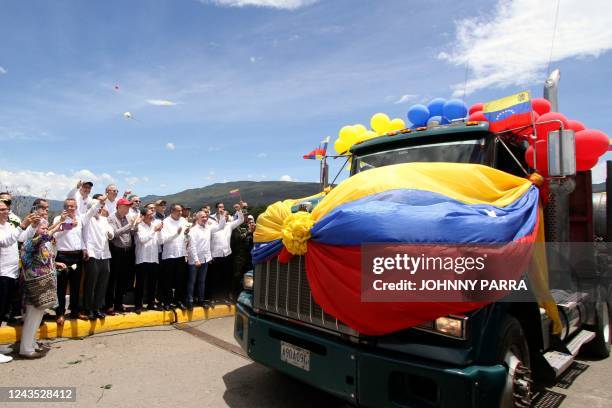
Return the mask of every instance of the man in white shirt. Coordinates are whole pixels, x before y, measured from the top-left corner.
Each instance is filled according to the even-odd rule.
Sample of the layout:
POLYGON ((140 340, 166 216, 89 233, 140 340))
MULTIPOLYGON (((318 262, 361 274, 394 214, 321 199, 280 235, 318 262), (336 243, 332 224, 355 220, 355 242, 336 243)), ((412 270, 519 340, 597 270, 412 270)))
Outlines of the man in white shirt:
MULTIPOLYGON (((35 220, 37 224, 40 218, 35 214, 30 214, 16 227, 8 221, 10 210, 5 201, 0 201, 0 326, 4 320, 10 301, 10 296, 13 291, 19 276, 19 259, 18 240, 20 236, 35 220)), ((0 353, 0 363, 10 362, 13 359, 0 353)))
POLYGON ((155 303, 155 290, 156 278, 158 274, 159 262, 158 246, 161 242, 161 231, 163 227, 163 222, 154 219, 154 210, 149 208, 144 208, 141 212, 141 221, 138 225, 134 239, 135 243, 136 283, 135 288, 135 312, 140 315, 143 305, 143 299, 147 306, 147 310, 157 310, 155 303))
POLYGON ((103 311, 108 280, 110 273, 110 260, 111 256, 108 242, 114 238, 114 232, 107 219, 108 213, 104 206, 107 197, 102 195, 95 195, 86 214, 82 218, 84 239, 87 255, 83 295, 83 308, 89 320, 94 320, 97 318, 103 318, 106 316, 103 311))
POLYGON ((210 297, 214 302, 231 303, 231 300, 227 297, 230 291, 232 272, 232 266, 230 262, 231 249, 230 242, 232 231, 240 226, 244 221, 244 215, 242 211, 244 202, 240 201, 241 210, 237 212, 230 222, 230 216, 224 209, 223 202, 216 205, 217 211, 212 218, 218 222, 223 217, 227 220, 223 229, 212 234, 211 249, 213 260, 210 266, 208 287, 210 287, 210 297))
POLYGON ((204 305, 205 297, 205 283, 208 264, 212 259, 210 244, 211 240, 211 234, 221 230, 225 227, 225 218, 222 218, 221 223, 216 223, 211 226, 208 225, 208 214, 204 211, 199 211, 195 216, 195 224, 190 230, 188 236, 188 260, 189 268, 187 286, 187 309, 192 311, 194 302, 194 288, 197 280, 198 281, 196 296, 198 304, 204 305))
MULTIPOLYGON (((66 216, 65 221, 59 226, 59 231, 55 232, 54 236, 57 251, 56 262, 60 262, 65 264, 68 268, 57 271, 57 282, 58 304, 56 311, 57 324, 61 326, 64 322, 64 317, 66 310, 66 298, 67 288, 70 284, 70 302, 69 306, 71 319, 78 319, 79 311, 79 297, 82 269, 82 264, 85 254, 85 243, 83 239, 83 227, 80 216, 77 212, 77 204, 76 200, 72 198, 67 198, 64 202, 62 215, 66 216)), ((53 221, 53 225, 57 223, 61 220, 61 216, 56 216, 53 221)))
POLYGON ((115 184, 111 184, 106 187, 105 192, 107 199, 105 203, 105 208, 108 212, 109 217, 114 214, 116 210, 118 192, 118 188, 115 184))
POLYGON ((161 231, 163 248, 162 253, 162 269, 160 279, 159 278, 161 300, 165 310, 169 310, 172 302, 185 311, 185 305, 184 305, 187 286, 187 265, 185 259, 186 255, 185 232, 188 226, 187 221, 181 217, 183 207, 179 204, 172 204, 170 215, 163 220, 163 228, 161 231))
POLYGON ((87 212, 88 206, 91 201, 90 195, 93 185, 92 181, 84 181, 79 180, 76 187, 68 192, 67 198, 72 198, 76 200, 77 206, 77 211, 79 215, 83 215, 87 212))

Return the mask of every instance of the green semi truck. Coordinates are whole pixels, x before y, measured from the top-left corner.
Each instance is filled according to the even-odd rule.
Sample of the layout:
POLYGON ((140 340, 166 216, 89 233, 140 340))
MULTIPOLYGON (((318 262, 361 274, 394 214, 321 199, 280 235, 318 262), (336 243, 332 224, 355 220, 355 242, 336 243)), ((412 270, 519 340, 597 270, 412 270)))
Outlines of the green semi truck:
MULTIPOLYGON (((610 231, 610 218, 594 218, 591 172, 570 172, 558 174, 551 180, 549 201, 544 211, 548 249, 550 292, 556 303, 563 328, 560 334, 552 335, 552 320, 535 300, 531 302, 496 302, 460 316, 443 316, 433 321, 382 336, 364 336, 325 312, 313 299, 306 276, 304 258, 296 255, 286 265, 275 258, 257 266, 243 278, 245 289, 238 299, 234 333, 235 338, 251 359, 359 406, 382 407, 529 407, 541 386, 552 382, 566 371, 580 352, 603 359, 610 353, 610 289, 607 235, 610 231), (607 225, 607 233, 594 236, 595 223, 607 225), (578 257, 580 261, 568 266, 565 261, 578 257), (580 243, 579 250, 567 243, 580 243)), ((442 126, 436 126, 369 140, 352 147, 351 175, 377 167, 408 162, 452 162, 481 164, 523 177, 523 169, 528 167, 523 158, 527 144, 490 132, 486 122, 460 122, 442 126)), ((549 149, 549 166, 554 163, 561 167, 575 159, 572 148, 558 148, 556 154, 549 149)), ((545 94, 556 107, 555 89, 545 89, 545 94)), ((608 163, 608 177, 612 171, 612 166, 608 163)), ((612 184, 608 178, 608 194, 612 184)))

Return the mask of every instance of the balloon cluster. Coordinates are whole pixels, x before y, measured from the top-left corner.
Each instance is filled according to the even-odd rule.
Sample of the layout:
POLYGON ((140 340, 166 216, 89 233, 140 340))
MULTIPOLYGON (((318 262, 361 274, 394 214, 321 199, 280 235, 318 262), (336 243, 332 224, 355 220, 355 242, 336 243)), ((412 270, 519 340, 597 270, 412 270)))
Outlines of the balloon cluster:
POLYGON ((346 154, 352 145, 392 132, 402 130, 406 128, 405 122, 401 118, 390 119, 389 116, 383 113, 375 113, 369 122, 372 130, 368 130, 363 124, 348 125, 341 128, 339 132, 338 137, 334 143, 334 149, 339 154, 346 154))
POLYGON ((412 106, 408 109, 407 116, 412 125, 411 128, 441 125, 447 124, 454 120, 463 119, 467 116, 468 111, 467 106, 462 100, 456 99, 445 100, 444 98, 435 98, 426 105, 416 104, 412 106))
MULTIPOLYGON (((608 151, 609 140, 606 134, 598 130, 588 129, 580 121, 567 119, 563 114, 556 112, 551 112, 551 104, 544 98, 534 98, 531 102, 535 124, 536 138, 532 138, 534 126, 529 126, 514 132, 518 136, 526 137, 530 144, 525 153, 525 160, 530 167, 535 169, 544 176, 548 176, 548 162, 547 158, 548 148, 547 144, 549 132, 559 130, 563 125, 563 129, 569 129, 575 131, 576 161, 576 171, 588 171, 596 165, 600 157, 608 151), (536 151, 536 162, 534 167, 534 146, 536 151)), ((469 108, 469 121, 488 121, 482 112, 484 107, 482 103, 476 103, 469 108)))

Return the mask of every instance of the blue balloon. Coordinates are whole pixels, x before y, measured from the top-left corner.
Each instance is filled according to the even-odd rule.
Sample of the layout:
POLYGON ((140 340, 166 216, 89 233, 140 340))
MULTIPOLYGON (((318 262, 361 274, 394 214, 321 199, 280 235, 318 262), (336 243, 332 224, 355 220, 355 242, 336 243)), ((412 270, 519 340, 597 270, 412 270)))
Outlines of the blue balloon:
POLYGON ((447 101, 443 98, 436 98, 432 100, 431 100, 427 106, 429 110, 430 114, 430 116, 442 116, 443 114, 443 108, 446 102, 447 101))
POLYGON ((427 122, 427 121, 430 116, 430 112, 426 106, 419 104, 417 104, 412 106, 408 109, 407 116, 409 120, 413 125, 417 126, 424 126, 427 122))
POLYGON ((446 117, 442 117, 442 119, 441 124, 444 125, 449 124, 450 122, 446 117))
POLYGON ((443 124, 443 120, 442 116, 438 115, 434 116, 431 116, 427 122, 427 126, 437 126, 443 124))
POLYGON ((443 116, 450 121, 457 119, 461 119, 466 117, 468 112, 468 108, 466 104, 462 100, 456 99, 451 99, 444 104, 443 111, 443 116))

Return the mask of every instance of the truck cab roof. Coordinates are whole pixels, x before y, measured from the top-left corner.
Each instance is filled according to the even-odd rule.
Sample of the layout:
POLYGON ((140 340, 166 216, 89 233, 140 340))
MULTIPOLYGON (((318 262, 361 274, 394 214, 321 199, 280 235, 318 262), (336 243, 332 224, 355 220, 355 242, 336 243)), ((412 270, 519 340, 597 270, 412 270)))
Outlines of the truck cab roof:
POLYGON ((426 145, 434 143, 449 142, 486 137, 494 137, 493 133, 489 132, 489 126, 488 122, 473 122, 437 126, 432 128, 417 128, 422 130, 412 130, 408 129, 395 133, 386 136, 378 137, 353 145, 350 150, 353 155, 358 156, 384 150, 388 150, 410 146, 426 145))

